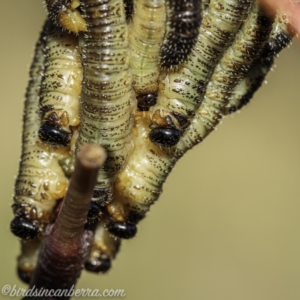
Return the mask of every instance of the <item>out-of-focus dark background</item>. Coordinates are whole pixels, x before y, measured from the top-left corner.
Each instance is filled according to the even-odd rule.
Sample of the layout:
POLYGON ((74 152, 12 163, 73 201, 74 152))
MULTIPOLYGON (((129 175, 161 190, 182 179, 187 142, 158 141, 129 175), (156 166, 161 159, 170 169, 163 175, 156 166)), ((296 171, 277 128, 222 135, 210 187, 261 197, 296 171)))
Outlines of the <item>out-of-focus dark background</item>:
MULTIPOLYGON (((267 80, 251 102, 242 112, 226 118, 206 140, 180 160, 165 184, 163 195, 153 207, 145 220, 140 223, 137 237, 124 243, 108 275, 94 275, 83 272, 77 288, 108 288, 125 289, 128 300, 150 299, 259 300, 291 300, 300 299, 300 198, 300 145, 299 136, 300 122, 299 118, 300 104, 300 48, 295 40, 294 45, 281 54, 267 80)), ((19 241, 9 231, 9 224, 13 216, 11 210, 13 187, 20 155, 23 101, 33 49, 45 16, 45 9, 41 1, 2 1, 0 71, 1 93, 1 114, 0 123, 1 145, 0 149, 1 169, 0 177, 1 189, 1 227, 0 288, 7 284, 25 287, 18 279, 15 273, 16 257, 19 253, 19 241)), ((7 298, 0 294, 0 299, 7 298)))

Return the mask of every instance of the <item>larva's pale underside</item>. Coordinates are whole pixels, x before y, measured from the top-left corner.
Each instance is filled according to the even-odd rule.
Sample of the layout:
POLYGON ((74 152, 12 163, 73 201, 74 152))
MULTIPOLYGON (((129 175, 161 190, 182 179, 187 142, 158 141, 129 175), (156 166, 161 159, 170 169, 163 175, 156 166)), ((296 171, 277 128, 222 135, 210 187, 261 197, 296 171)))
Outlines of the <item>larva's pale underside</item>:
POLYGON ((197 109, 201 103, 208 83, 212 73, 224 51, 234 38, 239 27, 246 18, 253 1, 240 0, 222 1, 213 1, 210 2, 208 9, 203 14, 203 18, 200 27, 200 31, 195 45, 192 49, 191 53, 186 61, 175 71, 167 71, 162 73, 160 79, 157 103, 150 110, 150 117, 152 121, 151 127, 153 128, 149 136, 152 142, 164 147, 170 147, 177 144, 183 132, 188 126, 197 109))

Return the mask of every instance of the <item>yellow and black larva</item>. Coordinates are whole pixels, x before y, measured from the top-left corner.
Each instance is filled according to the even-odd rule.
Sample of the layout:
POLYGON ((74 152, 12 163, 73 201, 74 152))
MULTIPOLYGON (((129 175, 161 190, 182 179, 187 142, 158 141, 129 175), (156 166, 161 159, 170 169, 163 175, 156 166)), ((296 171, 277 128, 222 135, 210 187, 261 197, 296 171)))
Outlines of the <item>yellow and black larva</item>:
POLYGON ((240 109, 250 101, 254 94, 262 84, 265 78, 272 66, 276 55, 291 42, 292 31, 289 34, 289 30, 287 27, 287 22, 286 18, 282 14, 278 14, 274 23, 270 38, 268 42, 265 46, 260 53, 259 57, 252 65, 250 69, 236 87, 232 95, 226 108, 226 114, 232 113, 240 109))
POLYGON ((132 85, 135 91, 138 102, 138 109, 142 111, 150 110, 148 108, 156 103, 158 84, 158 78, 160 70, 159 65, 159 57, 160 49, 163 39, 165 33, 166 15, 165 0, 140 0, 134 2, 134 13, 131 21, 129 25, 129 43, 131 56, 130 57, 130 68, 132 75, 132 85))
POLYGON ((170 69, 179 65, 186 60, 196 42, 199 31, 201 16, 201 0, 166 0, 167 10, 167 28, 165 38, 161 48, 160 61, 160 67, 170 69))
POLYGON ((82 77, 82 67, 78 44, 78 37, 65 32, 55 25, 50 24, 48 28, 48 32, 46 45, 44 49, 45 61, 45 67, 39 95, 39 111, 41 118, 41 126, 39 130, 39 136, 42 141, 50 145, 57 146, 62 146, 66 147, 70 145, 73 131, 77 128, 80 122, 79 114, 82 77))
POLYGON ((79 9, 80 5, 80 0, 45 0, 48 12, 49 17, 52 21, 58 25, 62 26, 63 28, 75 33, 78 33, 82 31, 86 31, 86 24, 80 13, 79 9))
POLYGON ((179 158, 189 149, 203 140, 215 127, 219 122, 225 113, 231 95, 240 81, 250 68, 252 64, 260 55, 260 51, 265 45, 269 38, 272 23, 265 16, 256 0, 253 5, 252 10, 247 20, 237 35, 236 39, 223 56, 215 70, 211 80, 207 87, 203 103, 199 107, 189 127, 183 135, 179 143, 174 148, 173 154, 179 158))
POLYGON ((15 185, 14 201, 13 208, 15 215, 10 227, 12 232, 19 237, 23 239, 34 239, 39 235, 43 228, 44 224, 48 223, 53 209, 59 199, 63 198, 66 192, 68 181, 65 177, 63 172, 57 161, 66 155, 65 149, 59 149, 53 153, 51 146, 50 148, 39 140, 38 133, 40 124, 38 111, 39 99, 39 88, 41 83, 45 57, 43 51, 44 47, 44 43, 47 38, 45 26, 38 43, 36 47, 34 59, 30 71, 30 81, 27 90, 24 110, 23 125, 22 152, 18 174, 15 185))
POLYGON ((130 238, 131 228, 142 219, 152 203, 159 197, 163 183, 176 162, 184 153, 195 145, 203 140, 219 121, 221 117, 230 95, 238 83, 240 78, 249 68, 268 39, 273 24, 267 19, 261 11, 258 4, 254 3, 248 19, 247 19, 232 45, 226 52, 216 68, 212 78, 212 84, 208 86, 204 101, 197 111, 196 115, 192 120, 191 124, 176 146, 167 151, 151 143, 148 138, 149 128, 149 124, 147 118, 143 118, 141 114, 136 116, 134 131, 134 139, 135 149, 128 162, 125 168, 118 176, 115 186, 115 198, 107 207, 110 218, 106 225, 109 231, 116 236, 124 238, 130 238), (126 236, 123 231, 118 230, 121 226, 128 228, 126 236))
POLYGON ((19 277, 24 283, 29 284, 37 263, 41 242, 38 238, 33 240, 27 241, 22 240, 21 243, 21 254, 18 256, 17 261, 17 272, 19 277))
POLYGON ((99 172, 92 200, 98 207, 106 205, 112 198, 113 184, 116 176, 124 167, 133 146, 131 140, 131 133, 133 122, 133 110, 136 106, 136 101, 132 86, 132 82, 129 65, 128 31, 123 2, 119 0, 105 0, 100 2, 96 0, 83 0, 82 9, 87 25, 87 32, 80 36, 84 77, 83 81, 82 98, 81 124, 76 149, 89 142, 99 144, 105 148, 108 156, 106 162, 99 172))
POLYGON ((208 8, 204 13, 196 43, 191 52, 187 60, 175 71, 166 71, 161 74, 157 102, 150 110, 151 126, 152 130, 149 135, 150 140, 154 143, 163 147, 170 147, 176 145, 185 129, 189 126, 190 119, 193 117, 196 110, 202 102, 206 86, 210 79, 213 71, 223 53, 234 38, 236 33, 242 23, 247 17, 248 13, 253 1, 251 0, 238 0, 222 1, 212 0, 208 8))
POLYGON ((111 260, 115 258, 120 246, 120 239, 114 237, 105 229, 104 222, 100 221, 97 225, 94 231, 94 236, 93 245, 89 255, 89 257, 85 263, 85 270, 96 273, 106 273, 110 269, 111 265, 111 260))

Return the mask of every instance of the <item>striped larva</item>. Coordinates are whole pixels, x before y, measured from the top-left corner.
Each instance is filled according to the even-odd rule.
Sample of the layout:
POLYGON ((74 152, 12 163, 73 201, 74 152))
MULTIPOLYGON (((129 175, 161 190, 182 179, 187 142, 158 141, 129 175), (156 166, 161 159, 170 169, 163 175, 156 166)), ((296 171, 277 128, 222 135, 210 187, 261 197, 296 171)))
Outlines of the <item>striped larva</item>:
MULTIPOLYGON (((202 121, 199 116, 203 110, 203 106, 201 105, 191 124, 177 145, 168 151, 161 149, 150 142, 147 137, 149 130, 147 120, 137 115, 134 130, 135 136, 134 141, 135 145, 135 149, 128 162, 125 168, 118 176, 115 187, 115 200, 107 206, 107 210, 111 217, 109 221, 106 225, 109 231, 116 236, 124 238, 133 237, 128 233, 133 232, 132 227, 143 218, 145 213, 149 210, 150 205, 158 198, 161 192, 162 185, 177 160, 181 156, 196 143, 201 141, 205 137, 204 135, 191 141, 187 138, 195 138, 194 131, 200 129, 206 133, 213 128, 206 120, 202 121), (199 125, 199 118, 203 123, 199 125)), ((259 51, 267 39, 271 29, 271 24, 261 13, 255 2, 249 17, 230 48, 228 48, 223 57, 216 68, 211 81, 213 86, 209 83, 205 97, 204 104, 206 109, 210 107, 214 115, 210 120, 217 122, 230 94, 238 82, 239 78, 249 67, 259 51), (212 91, 217 91, 222 98, 213 97, 212 91), (218 105, 216 109, 214 105, 218 105)))
POLYGON ((100 207, 111 201, 113 184, 117 173, 123 169, 132 148, 131 131, 133 123, 132 115, 136 102, 131 84, 131 76, 129 68, 128 37, 128 33, 123 2, 119 0, 106 0, 102 2, 94 0, 86 0, 81 4, 87 24, 88 32, 81 35, 83 71, 84 77, 83 81, 81 123, 76 149, 89 142, 99 144, 106 148, 108 156, 105 164, 99 172, 92 200, 100 207))
POLYGON ((287 22, 284 16, 278 14, 274 23, 270 38, 268 42, 265 46, 260 53, 259 57, 252 65, 250 69, 245 76, 239 83, 235 89, 232 95, 226 108, 226 114, 232 113, 240 109, 247 104, 261 85, 272 66, 276 55, 291 42, 291 36, 292 34, 287 27, 287 22))
POLYGON ((199 31, 199 29, 201 18, 201 0, 166 0, 167 10, 167 28, 165 38, 161 48, 160 65, 163 68, 171 69, 179 65, 186 60, 196 42, 199 31))
POLYGON ((215 127, 219 122, 225 113, 225 109, 232 94, 241 79, 247 72, 255 60, 259 57, 260 51, 268 40, 269 31, 271 30, 271 24, 260 9, 259 5, 256 1, 248 18, 233 43, 223 56, 215 70, 211 80, 207 88, 203 103, 199 107, 189 127, 182 137, 180 141, 173 150, 174 155, 179 158, 189 149, 203 140, 215 127))
POLYGON ((42 141, 50 145, 57 146, 69 146, 74 129, 78 126, 80 122, 79 115, 80 99, 82 79, 82 68, 78 45, 78 37, 64 32, 54 24, 49 25, 46 45, 44 50, 45 60, 45 69, 41 85, 39 97, 39 111, 41 118, 41 126, 39 130, 39 136, 42 141))
POLYGON ((65 194, 68 183, 57 161, 67 155, 62 148, 54 152, 45 144, 41 143, 38 137, 39 123, 38 107, 39 101, 38 93, 41 82, 45 59, 43 54, 44 42, 46 38, 45 27, 37 44, 34 59, 30 71, 30 81, 27 90, 24 111, 23 127, 22 152, 19 169, 19 173, 16 180, 13 209, 16 216, 11 223, 11 230, 14 234, 23 239, 35 239, 43 229, 44 224, 48 223, 54 206, 56 205, 57 200, 62 198, 65 194))
POLYGON ((158 86, 159 66, 159 54, 165 31, 166 13, 165 4, 164 0, 140 0, 134 2, 134 13, 129 26, 129 43, 131 55, 130 58, 130 68, 132 75, 132 84, 135 91, 138 102, 138 109, 143 111, 148 110, 150 106, 154 105, 156 102, 158 86))
POLYGON ((188 58, 176 71, 167 71, 163 72, 160 79, 158 96, 156 105, 152 106, 150 110, 151 126, 152 130, 149 135, 150 141, 163 147, 170 147, 176 145, 185 129, 189 126, 190 120, 202 101, 206 86, 210 79, 211 75, 221 56, 235 36, 241 24, 246 18, 252 3, 250 0, 233 0, 224 2, 212 0, 208 8, 204 13, 197 41, 188 58))
POLYGON ((80 5, 80 0, 45 0, 49 16, 49 18, 57 24, 70 31, 76 33, 78 33, 82 31, 86 31, 86 24, 84 20, 81 15, 80 11, 78 9, 80 5))
POLYGON ((88 258, 85 264, 85 270, 96 273, 106 273, 110 269, 111 265, 111 260, 115 258, 120 246, 120 239, 112 237, 110 233, 105 229, 103 221, 100 221, 97 225, 94 234, 94 239, 92 248, 88 258))
POLYGON ((17 272, 19 277, 24 283, 29 284, 37 263, 39 250, 40 250, 41 241, 38 239, 33 239, 35 240, 26 241, 22 240, 21 243, 21 253, 18 257, 17 262, 17 272))

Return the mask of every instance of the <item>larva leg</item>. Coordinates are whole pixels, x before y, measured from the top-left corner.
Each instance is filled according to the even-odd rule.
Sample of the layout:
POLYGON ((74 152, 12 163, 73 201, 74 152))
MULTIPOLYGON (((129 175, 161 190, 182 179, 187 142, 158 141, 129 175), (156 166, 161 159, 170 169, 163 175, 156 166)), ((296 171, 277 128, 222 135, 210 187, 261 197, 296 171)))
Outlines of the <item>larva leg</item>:
POLYGON ((37 134, 40 125, 38 112, 39 92, 39 87, 41 83, 44 66, 44 57, 43 53, 44 43, 46 37, 45 28, 36 47, 33 63, 30 70, 30 81, 27 90, 24 111, 22 146, 22 152, 18 174, 15 185, 14 203, 13 208, 15 217, 11 223, 11 230, 14 234, 23 239, 35 239, 43 229, 44 224, 49 222, 49 219, 57 200, 64 197, 68 183, 58 163, 58 159, 63 158, 66 154, 63 150, 54 152, 40 141, 37 134))
POLYGON ((134 14, 129 26, 129 43, 131 55, 130 58, 130 68, 132 75, 132 84, 135 91, 138 102, 138 109, 142 111, 150 110, 148 108, 156 103, 158 86, 159 66, 159 54, 165 31, 166 12, 164 0, 139 0, 134 2, 134 14))
POLYGON ((21 255, 18 257, 17 262, 17 272, 19 277, 24 283, 29 284, 37 263, 40 246, 41 243, 39 239, 34 239, 36 240, 26 241, 21 241, 21 255))
POLYGON ((111 265, 111 260, 115 258, 120 246, 120 239, 112 237, 109 233, 105 228, 102 221, 97 224, 95 231, 93 245, 88 259, 85 264, 85 270, 96 273, 106 273, 110 269, 111 265))
POLYGON ((161 74, 159 85, 159 89, 157 103, 150 110, 151 126, 152 130, 149 135, 150 140, 154 143, 163 147, 170 147, 176 145, 184 131, 189 125, 190 121, 196 110, 202 102, 206 86, 210 79, 213 71, 223 53, 234 38, 240 26, 247 16, 252 3, 252 1, 242 0, 218 1, 212 0, 209 5, 208 9, 204 12, 199 33, 196 44, 193 48, 187 60, 175 71, 166 71, 161 74))
POLYGON ((80 99, 82 79, 82 68, 78 45, 78 37, 67 33, 63 33, 61 29, 54 25, 49 25, 48 34, 44 54, 46 58, 45 63, 45 69, 41 85, 40 94, 40 108, 39 110, 42 124, 39 130, 39 136, 42 141, 50 145, 57 146, 69 146, 71 140, 73 129, 77 127, 80 123, 79 114, 80 99))
POLYGON ((161 67, 171 69, 179 65, 186 60, 196 42, 199 31, 199 29, 201 18, 201 0, 166 0, 167 8, 167 29, 165 38, 161 50, 160 63, 161 67))
POLYGON ((80 131, 77 143, 77 149, 87 142, 97 143, 106 148, 108 157, 104 166, 99 173, 92 200, 96 202, 99 207, 104 206, 112 200, 112 190, 115 177, 123 168, 133 147, 131 133, 133 122, 132 114, 136 103, 131 83, 131 76, 129 68, 128 33, 123 2, 119 0, 106 0, 102 2, 94 0, 84 0, 82 6, 88 29, 87 33, 80 36, 82 49, 82 57, 84 76, 82 94, 82 107, 80 131))
POLYGON ((86 31, 86 24, 80 13, 78 9, 80 5, 80 0, 46 0, 47 9, 49 14, 49 18, 53 20, 57 24, 70 31, 76 33, 78 33, 82 31, 86 31))
POLYGON ((232 95, 226 108, 226 114, 232 113, 240 109, 247 104, 261 85, 273 64, 274 58, 277 54, 291 42, 291 34, 288 33, 287 22, 283 15, 277 15, 273 27, 270 37, 269 41, 262 50, 260 55, 258 59, 254 62, 250 69, 245 76, 239 83, 235 89, 232 95))

